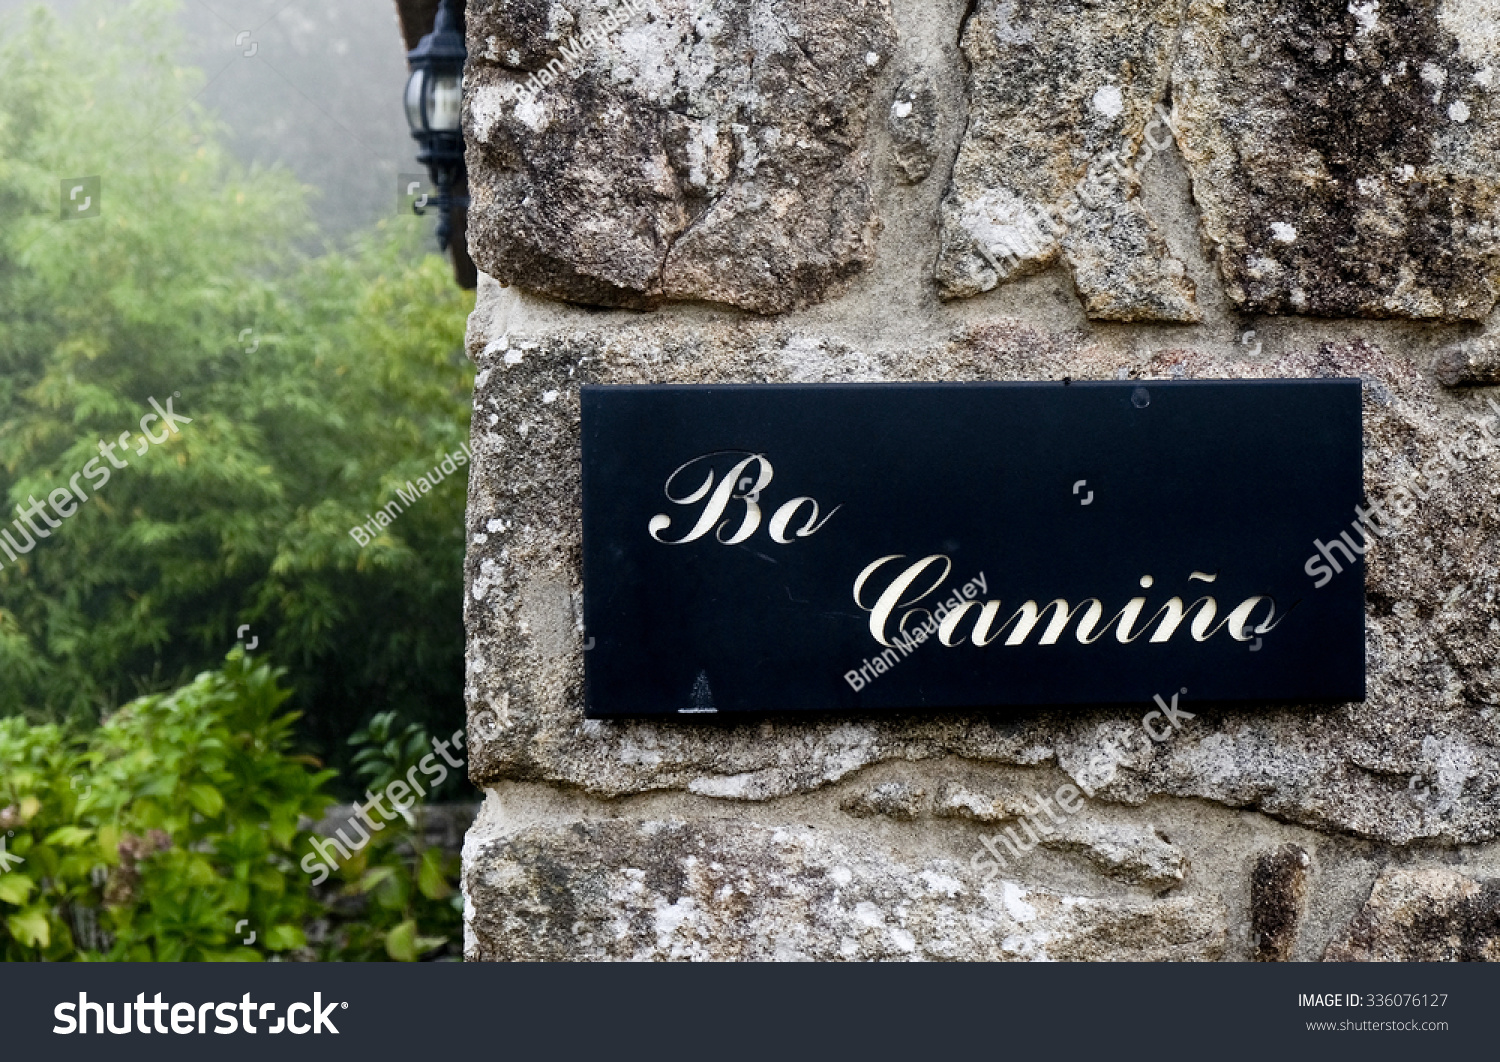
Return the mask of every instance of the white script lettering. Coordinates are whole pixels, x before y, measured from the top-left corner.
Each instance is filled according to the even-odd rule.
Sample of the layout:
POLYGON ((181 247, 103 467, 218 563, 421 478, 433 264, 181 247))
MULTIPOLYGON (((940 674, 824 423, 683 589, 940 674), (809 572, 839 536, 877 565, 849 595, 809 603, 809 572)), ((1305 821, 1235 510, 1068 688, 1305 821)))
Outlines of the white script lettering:
MULTIPOLYGON (((722 452, 698 457, 680 466, 669 476, 664 487, 664 494, 674 505, 689 506, 705 503, 696 521, 684 536, 675 540, 664 538, 663 534, 673 523, 672 517, 665 513, 652 516, 647 529, 653 539, 664 544, 679 545, 695 541, 714 531, 714 538, 724 545, 736 545, 749 539, 759 528, 762 517, 760 495, 771 483, 774 473, 771 463, 765 454, 749 454, 731 466, 722 479, 718 479, 710 462, 727 460, 726 454, 722 452), (696 466, 707 473, 701 485, 683 496, 674 496, 674 481, 696 466), (734 520, 725 516, 733 502, 743 503, 744 511, 737 528, 726 538, 725 533, 734 520)), ((766 529, 771 537, 778 544, 790 544, 797 538, 805 538, 817 532, 838 511, 837 507, 821 518, 819 503, 809 496, 798 496, 784 503, 772 513, 766 529), (805 507, 808 511, 805 521, 788 535, 794 520, 805 507)))

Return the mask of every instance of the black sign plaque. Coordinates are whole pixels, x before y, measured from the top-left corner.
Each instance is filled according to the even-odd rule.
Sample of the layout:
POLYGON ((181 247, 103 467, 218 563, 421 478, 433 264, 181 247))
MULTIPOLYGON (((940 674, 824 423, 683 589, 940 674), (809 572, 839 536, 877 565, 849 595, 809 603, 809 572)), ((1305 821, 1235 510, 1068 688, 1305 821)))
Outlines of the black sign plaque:
POLYGON ((1192 701, 1347 701, 1364 699, 1364 576, 1359 554, 1315 586, 1309 555, 1348 526, 1362 498, 1360 383, 1354 380, 584 387, 581 396, 586 713, 591 718, 828 710, 915 711, 1034 705, 1140 703, 1187 688, 1192 701))

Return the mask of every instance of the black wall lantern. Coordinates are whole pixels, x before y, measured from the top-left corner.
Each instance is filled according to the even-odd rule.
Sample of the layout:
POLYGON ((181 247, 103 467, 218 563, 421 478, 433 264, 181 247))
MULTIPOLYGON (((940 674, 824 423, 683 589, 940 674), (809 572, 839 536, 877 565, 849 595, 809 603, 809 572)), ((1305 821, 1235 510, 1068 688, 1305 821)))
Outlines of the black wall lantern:
MULTIPOLYGON (((440 0, 433 28, 407 55, 410 71, 405 94, 405 110, 412 134, 419 144, 418 161, 424 164, 437 191, 436 199, 425 203, 438 209, 440 218, 436 233, 440 249, 447 250, 452 232, 451 214, 455 208, 467 209, 468 203, 461 124, 462 83, 466 51, 461 0, 440 0)), ((425 213, 422 199, 413 207, 418 214, 425 213)))

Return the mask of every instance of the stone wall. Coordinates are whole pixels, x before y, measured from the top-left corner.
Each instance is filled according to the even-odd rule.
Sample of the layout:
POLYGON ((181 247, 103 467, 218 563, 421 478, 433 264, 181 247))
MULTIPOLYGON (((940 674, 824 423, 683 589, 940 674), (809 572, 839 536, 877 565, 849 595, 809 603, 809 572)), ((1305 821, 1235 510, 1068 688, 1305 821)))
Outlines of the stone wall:
POLYGON ((1487 0, 854 0, 470 0, 467 91, 472 255, 484 272, 468 345, 477 366, 466 595, 471 776, 487 796, 464 845, 469 959, 738 958, 1173 959, 1479 959, 1500 947, 1500 601, 1500 451, 1488 435, 1500 414, 1500 339, 1491 339, 1500 277, 1500 10, 1487 0), (1193 708, 1164 742, 1142 737, 1140 710, 1029 709, 916 717, 778 716, 746 723, 584 721, 578 386, 588 383, 1333 377, 1364 380, 1366 494, 1400 507, 1394 530, 1367 553, 1368 700, 1362 704, 1193 708), (1037 801, 1072 784, 1083 808, 1051 819, 1037 801), (1000 869, 985 853, 1004 834, 1029 850, 1000 869))

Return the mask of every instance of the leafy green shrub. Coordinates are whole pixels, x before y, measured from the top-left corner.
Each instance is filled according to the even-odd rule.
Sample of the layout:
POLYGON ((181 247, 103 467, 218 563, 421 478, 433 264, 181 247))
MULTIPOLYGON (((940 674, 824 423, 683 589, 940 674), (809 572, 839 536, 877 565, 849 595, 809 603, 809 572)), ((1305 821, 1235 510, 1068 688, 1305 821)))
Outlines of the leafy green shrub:
POLYGON ((460 938, 462 901, 453 884, 458 872, 458 858, 438 848, 422 846, 420 825, 409 832, 379 832, 350 860, 340 866, 339 875, 343 883, 333 907, 341 913, 341 923, 330 936, 330 955, 344 961, 414 961, 460 938), (338 901, 351 899, 363 902, 343 906, 338 901))
MULTIPOLYGON (((401 813, 408 829, 372 831, 367 845, 339 867, 340 899, 363 898, 362 908, 379 910, 378 918, 349 920, 333 934, 339 957, 349 960, 389 959, 410 962, 460 936, 462 900, 449 881, 457 878, 459 859, 439 848, 425 846, 425 808, 419 803, 401 813), (440 930, 445 936, 429 935, 440 930)), ((348 740, 358 749, 352 761, 370 791, 383 792, 394 782, 408 776, 434 748, 426 729, 414 723, 402 728, 396 712, 378 713, 348 740)), ((428 791, 429 798, 445 786, 428 791)))
POLYGON ((333 896, 316 891, 297 861, 313 838, 305 825, 320 818, 333 799, 324 789, 333 773, 289 751, 296 714, 279 711, 290 692, 280 685, 280 671, 235 649, 223 667, 170 694, 137 698, 84 736, 56 724, 30 725, 18 717, 0 719, 0 821, 7 847, 0 861, 0 960, 256 961, 268 957, 411 960, 445 942, 459 923, 451 859, 422 845, 419 829, 398 820, 339 870, 342 886, 333 896), (308 942, 307 928, 322 923, 332 927, 321 944, 308 942))

